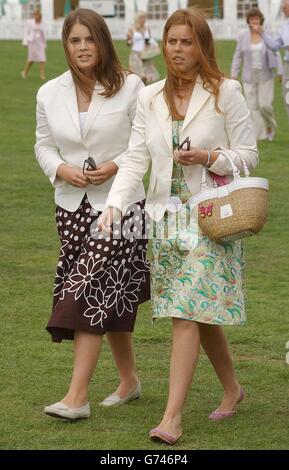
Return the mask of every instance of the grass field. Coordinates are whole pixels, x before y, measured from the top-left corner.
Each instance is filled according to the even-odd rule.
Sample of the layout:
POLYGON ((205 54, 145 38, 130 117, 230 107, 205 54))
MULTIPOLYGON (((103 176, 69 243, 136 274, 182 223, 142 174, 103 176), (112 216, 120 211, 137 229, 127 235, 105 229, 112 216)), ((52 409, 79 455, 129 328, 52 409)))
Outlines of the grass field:
MULTIPOLYGON (((0 204, 1 209, 0 238, 1 313, 0 424, 0 449, 157 449, 162 447, 149 441, 147 437, 148 430, 159 422, 166 400, 171 328, 168 320, 151 325, 149 302, 140 308, 135 331, 135 347, 139 373, 143 387, 143 398, 125 406, 114 409, 98 408, 98 402, 114 390, 118 382, 117 375, 108 346, 104 344, 99 364, 90 389, 90 400, 93 412, 92 419, 72 424, 46 417, 43 413, 43 405, 57 401, 63 397, 70 379, 72 358, 72 344, 68 342, 57 345, 53 344, 44 329, 50 313, 54 273, 59 244, 54 223, 53 189, 37 164, 33 153, 35 120, 35 94, 41 84, 36 66, 32 70, 28 81, 23 81, 20 76, 26 52, 18 42, 2 41, 0 45, 1 66, 0 77, 0 159, 1 163, 0 204)), ((276 84, 275 108, 279 127, 274 143, 260 143, 260 164, 255 173, 270 179, 270 214, 268 222, 260 235, 246 241, 247 275, 247 327, 226 328, 239 379, 246 392, 246 398, 234 419, 214 424, 206 418, 217 405, 222 395, 221 388, 205 356, 201 356, 194 383, 188 398, 184 414, 183 437, 173 449, 289 449, 289 368, 285 361, 285 345, 289 338, 288 282, 289 278, 288 248, 289 230, 288 194, 289 152, 288 122, 283 109, 280 84, 276 84)), ((66 70, 60 42, 49 42, 48 47, 47 79, 51 79, 66 70)), ((234 42, 218 42, 217 47, 219 63, 228 74, 234 46, 234 42)), ((127 63, 127 48, 122 42, 116 45, 123 62, 127 63)), ((160 58, 156 63, 164 76, 164 68, 160 58)))

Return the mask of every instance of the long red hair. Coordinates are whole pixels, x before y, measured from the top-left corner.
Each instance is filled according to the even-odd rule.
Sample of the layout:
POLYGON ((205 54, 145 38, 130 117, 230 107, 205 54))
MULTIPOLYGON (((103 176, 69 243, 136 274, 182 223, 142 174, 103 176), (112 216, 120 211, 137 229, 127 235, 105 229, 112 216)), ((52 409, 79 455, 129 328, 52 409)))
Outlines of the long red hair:
POLYGON ((199 74, 203 82, 204 89, 206 89, 216 97, 216 111, 221 112, 218 107, 219 89, 224 79, 224 75, 220 70, 217 63, 216 58, 214 43, 211 31, 207 22, 205 14, 202 10, 196 7, 186 9, 180 9, 174 12, 167 20, 164 28, 163 37, 163 53, 167 68, 167 77, 163 91, 171 116, 178 116, 174 100, 174 95, 188 82, 194 82, 199 74), (184 77, 177 69, 166 54, 166 47, 168 35, 170 28, 177 25, 185 25, 189 26, 192 32, 196 56, 196 62, 190 78, 184 77))

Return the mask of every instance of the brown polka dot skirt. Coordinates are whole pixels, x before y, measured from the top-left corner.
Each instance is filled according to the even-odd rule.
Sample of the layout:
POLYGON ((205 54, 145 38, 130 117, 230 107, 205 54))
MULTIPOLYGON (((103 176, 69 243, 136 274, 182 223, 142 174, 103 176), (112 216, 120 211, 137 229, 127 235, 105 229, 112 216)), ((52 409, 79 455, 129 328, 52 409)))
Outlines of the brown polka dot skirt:
POLYGON ((145 221, 144 201, 133 205, 119 224, 113 226, 113 233, 109 238, 97 230, 97 219, 101 212, 94 211, 85 197, 76 212, 69 212, 57 205, 56 210, 56 221, 61 242, 59 261, 57 266, 54 292, 53 311, 46 330, 51 334, 53 341, 60 342, 64 339, 74 339, 74 331, 82 331, 101 335, 107 332, 128 332, 133 331, 138 305, 150 299, 149 272, 149 266, 146 260, 147 238, 148 225, 145 221))

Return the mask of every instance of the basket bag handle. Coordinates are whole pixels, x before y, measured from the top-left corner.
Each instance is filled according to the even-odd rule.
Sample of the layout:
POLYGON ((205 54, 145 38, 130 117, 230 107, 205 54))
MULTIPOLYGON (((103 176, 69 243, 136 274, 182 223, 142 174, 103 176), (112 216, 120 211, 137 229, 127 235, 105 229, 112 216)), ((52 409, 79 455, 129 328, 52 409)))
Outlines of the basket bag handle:
MULTIPOLYGON (((240 171, 236 165, 231 157, 226 153, 222 153, 222 155, 226 157, 229 162, 231 166, 233 171, 233 175, 234 179, 241 178, 240 171)), ((208 170, 204 165, 202 171, 201 190, 209 189, 207 182, 208 170)), ((246 163, 242 157, 240 157, 243 166, 245 177, 249 177, 250 173, 248 167, 246 163)))

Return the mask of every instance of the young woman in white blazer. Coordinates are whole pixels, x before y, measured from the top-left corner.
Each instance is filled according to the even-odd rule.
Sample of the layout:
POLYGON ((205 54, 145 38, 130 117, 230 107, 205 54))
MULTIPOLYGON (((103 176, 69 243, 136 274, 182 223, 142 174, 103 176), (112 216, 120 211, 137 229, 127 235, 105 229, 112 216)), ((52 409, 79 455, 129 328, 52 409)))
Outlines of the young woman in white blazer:
MULTIPOLYGON (((173 213, 182 208, 189 212, 188 199, 200 190, 203 168, 207 166, 210 185, 231 178, 232 172, 227 156, 231 157, 239 169, 243 170, 243 161, 251 169, 255 167, 258 161, 256 142, 247 106, 239 82, 224 78, 216 63, 213 39, 210 29, 201 11, 195 8, 190 10, 179 10, 172 14, 165 24, 163 39, 164 55, 167 66, 167 78, 140 91, 134 124, 129 144, 129 151, 123 160, 106 202, 107 208, 99 219, 99 228, 104 228, 112 222, 116 210, 125 211, 131 197, 151 163, 151 170, 146 205, 147 210, 158 226, 169 222, 168 208, 173 213), (190 149, 177 150, 187 137, 191 142, 190 149)), ((201 343, 208 356, 224 389, 223 399, 218 407, 209 417, 214 421, 234 416, 236 405, 244 398, 244 393, 235 376, 232 362, 222 325, 241 325, 245 323, 243 283, 244 264, 242 242, 238 241, 221 245, 211 241, 200 232, 195 240, 195 246, 186 243, 192 233, 189 225, 187 229, 177 230, 168 237, 154 237, 153 244, 152 284, 153 319, 172 317, 173 333, 169 386, 169 395, 164 415, 159 425, 150 432, 151 439, 174 444, 181 435, 181 415, 197 363, 201 343)))
MULTIPOLYGON (((107 334, 119 372, 121 381, 115 393, 105 399, 101 404, 105 406, 117 405, 139 397, 141 390, 136 370, 131 337, 138 305, 149 298, 148 268, 145 260, 147 240, 135 237, 106 238, 96 230, 96 221, 102 209, 113 180, 122 159, 126 152, 136 107, 137 94, 143 85, 139 77, 124 71, 117 57, 108 28, 103 18, 92 10, 79 9, 66 16, 63 28, 63 44, 70 70, 41 87, 37 96, 37 123, 35 152, 39 164, 55 188, 56 220, 61 243, 60 258, 57 266, 52 315, 46 328, 54 341, 60 342, 64 339, 73 339, 75 352, 73 374, 68 392, 61 401, 45 407, 45 413, 52 416, 70 419, 86 418, 90 416, 90 407, 88 401, 88 386, 98 359, 103 335, 107 334)), ((138 221, 144 219, 144 190, 141 183, 131 196, 131 203, 137 203, 138 221)))

